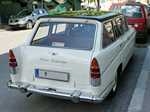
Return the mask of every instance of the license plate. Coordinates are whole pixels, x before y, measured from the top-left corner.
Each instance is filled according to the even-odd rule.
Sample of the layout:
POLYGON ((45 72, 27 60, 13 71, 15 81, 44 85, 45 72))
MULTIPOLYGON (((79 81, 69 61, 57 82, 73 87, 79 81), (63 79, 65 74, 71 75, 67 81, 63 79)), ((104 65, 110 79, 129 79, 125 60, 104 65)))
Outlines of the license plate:
POLYGON ((127 25, 132 28, 134 26, 132 25, 127 25))
POLYGON ((35 69, 35 77, 38 78, 48 79, 52 80, 63 81, 68 82, 69 80, 69 73, 63 72, 53 71, 47 70, 35 69))

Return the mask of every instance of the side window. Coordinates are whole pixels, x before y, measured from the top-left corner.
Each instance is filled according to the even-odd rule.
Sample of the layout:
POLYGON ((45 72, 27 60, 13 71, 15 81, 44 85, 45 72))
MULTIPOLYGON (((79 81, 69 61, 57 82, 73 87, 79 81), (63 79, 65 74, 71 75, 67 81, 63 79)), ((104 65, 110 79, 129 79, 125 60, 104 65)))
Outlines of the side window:
POLYGON ((113 26, 111 20, 110 22, 104 23, 103 32, 103 40, 102 45, 103 43, 103 48, 104 48, 111 44, 115 41, 114 37, 113 26))
POLYGON ((122 28, 121 30, 120 25, 121 24, 117 23, 121 21, 116 22, 114 19, 113 24, 113 28, 115 35, 116 40, 118 38, 122 35, 122 28))
POLYGON ((144 10, 147 16, 148 16, 148 10, 147 6, 144 6, 144 10))
POLYGON ((128 29, 128 25, 126 17, 122 17, 123 21, 123 28, 125 32, 128 31, 129 27, 128 29))
POLYGON ((116 21, 118 29, 121 35, 125 33, 128 29, 128 27, 127 22, 123 16, 121 17, 116 18, 116 21))
POLYGON ((35 36, 32 41, 31 45, 42 46, 48 46, 49 45, 49 41, 48 37, 49 33, 49 24, 45 23, 41 23, 38 29, 36 34, 35 35, 35 36))
POLYGON ((116 21, 118 29, 121 35, 124 34, 125 30, 124 32, 123 24, 124 24, 122 19, 123 18, 120 17, 116 18, 116 21))
POLYGON ((33 11, 33 14, 34 16, 39 15, 39 11, 38 10, 34 10, 36 11, 33 11))
POLYGON ((44 13, 43 10, 39 10, 39 14, 43 14, 44 13))

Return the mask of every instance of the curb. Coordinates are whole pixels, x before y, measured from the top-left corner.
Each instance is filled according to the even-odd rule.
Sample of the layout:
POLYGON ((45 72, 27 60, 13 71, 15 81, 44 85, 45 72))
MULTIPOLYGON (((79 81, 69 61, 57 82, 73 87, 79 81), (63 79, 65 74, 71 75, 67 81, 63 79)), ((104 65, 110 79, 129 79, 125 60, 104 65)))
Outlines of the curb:
POLYGON ((142 112, 142 108, 144 100, 144 97, 146 90, 147 85, 145 84, 147 83, 150 71, 150 67, 148 65, 150 64, 148 64, 150 61, 150 47, 148 47, 148 51, 145 59, 143 64, 141 72, 137 81, 136 87, 132 96, 130 103, 128 107, 128 111, 126 112, 142 112))

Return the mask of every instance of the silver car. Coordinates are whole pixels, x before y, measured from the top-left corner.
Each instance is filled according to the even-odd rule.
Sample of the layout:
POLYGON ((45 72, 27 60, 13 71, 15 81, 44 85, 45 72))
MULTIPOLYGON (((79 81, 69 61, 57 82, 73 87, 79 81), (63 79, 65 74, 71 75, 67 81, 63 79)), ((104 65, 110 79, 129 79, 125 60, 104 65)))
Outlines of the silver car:
POLYGON ((10 27, 11 25, 12 28, 16 27, 14 28, 19 27, 26 27, 28 29, 34 28, 33 27, 37 19, 42 16, 48 15, 48 12, 44 9, 38 9, 32 10, 34 11, 27 9, 25 9, 21 11, 15 16, 11 16, 8 23, 10 27))

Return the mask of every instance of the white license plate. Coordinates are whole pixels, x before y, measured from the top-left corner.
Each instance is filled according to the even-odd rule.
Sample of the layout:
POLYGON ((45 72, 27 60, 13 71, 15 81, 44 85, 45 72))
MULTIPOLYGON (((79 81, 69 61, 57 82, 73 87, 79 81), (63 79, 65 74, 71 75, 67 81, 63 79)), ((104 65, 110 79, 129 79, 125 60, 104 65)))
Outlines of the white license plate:
POLYGON ((127 25, 132 28, 134 26, 132 25, 127 25))
POLYGON ((49 79, 53 80, 62 81, 68 82, 69 80, 69 73, 62 72, 54 71, 47 70, 35 69, 35 77, 38 78, 49 79))

